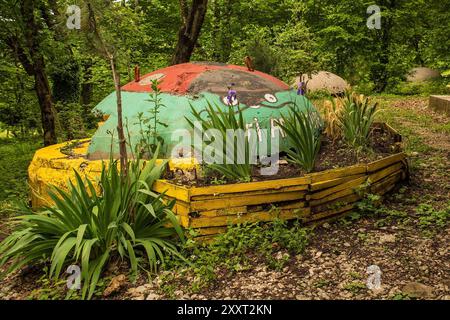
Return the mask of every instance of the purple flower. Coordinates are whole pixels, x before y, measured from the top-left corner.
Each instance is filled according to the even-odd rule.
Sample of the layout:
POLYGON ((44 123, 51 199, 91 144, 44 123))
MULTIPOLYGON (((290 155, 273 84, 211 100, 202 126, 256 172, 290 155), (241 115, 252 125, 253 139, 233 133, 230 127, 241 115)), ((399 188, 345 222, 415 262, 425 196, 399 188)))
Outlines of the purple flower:
POLYGON ((229 105, 232 105, 233 103, 233 101, 237 100, 237 94, 236 90, 232 89, 232 86, 235 84, 231 84, 228 88, 227 100, 229 105))
POLYGON ((298 87, 297 94, 300 95, 305 95, 305 85, 303 81, 302 81, 298 83, 298 87))

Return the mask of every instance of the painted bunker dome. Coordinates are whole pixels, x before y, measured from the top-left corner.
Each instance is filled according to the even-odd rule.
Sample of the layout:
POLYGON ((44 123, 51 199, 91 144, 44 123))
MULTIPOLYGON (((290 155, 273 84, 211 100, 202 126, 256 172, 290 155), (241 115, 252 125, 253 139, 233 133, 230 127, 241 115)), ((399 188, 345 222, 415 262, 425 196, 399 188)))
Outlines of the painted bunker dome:
MULTIPOLYGON (((160 97, 162 106, 158 115, 157 133, 164 141, 161 156, 165 158, 171 157, 172 151, 175 146, 180 147, 180 140, 172 141, 172 134, 178 130, 185 130, 192 131, 186 118, 194 120, 191 111, 191 106, 198 111, 204 110, 209 103, 224 111, 232 108, 237 113, 241 108, 247 127, 257 129, 266 129, 269 134, 277 129, 276 120, 280 119, 282 113, 286 113, 290 106, 296 106, 303 110, 311 110, 318 114, 310 101, 303 96, 299 95, 284 82, 270 75, 257 71, 250 71, 244 67, 234 65, 202 62, 170 66, 150 73, 143 76, 137 81, 130 82, 122 87, 122 98, 123 116, 126 136, 130 138, 133 149, 142 137, 139 120, 139 116, 148 118, 152 116, 151 87, 152 80, 159 80, 160 97)), ((90 160, 108 159, 112 150, 113 156, 117 157, 119 151, 117 133, 116 93, 113 92, 97 105, 93 110, 102 113, 108 117, 104 124, 100 126, 92 138, 87 155, 90 160)), ((190 144, 182 147, 183 151, 174 153, 185 157, 189 156, 190 144)), ((282 151, 290 146, 282 133, 280 147, 282 151)))

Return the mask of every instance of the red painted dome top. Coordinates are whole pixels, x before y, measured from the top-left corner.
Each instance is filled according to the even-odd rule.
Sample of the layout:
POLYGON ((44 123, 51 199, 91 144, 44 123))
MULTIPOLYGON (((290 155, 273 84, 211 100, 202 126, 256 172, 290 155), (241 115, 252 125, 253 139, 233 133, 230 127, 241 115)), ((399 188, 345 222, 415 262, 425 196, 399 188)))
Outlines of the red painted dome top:
POLYGON ((151 81, 157 79, 161 80, 160 88, 162 92, 181 95, 188 94, 196 94, 203 91, 207 91, 215 93, 219 93, 226 89, 225 84, 233 84, 234 88, 242 87, 245 91, 249 90, 254 91, 264 90, 268 87, 275 91, 281 91, 288 90, 289 86, 282 81, 268 74, 258 71, 250 71, 245 67, 235 65, 205 62, 193 62, 175 65, 154 71, 141 77, 139 81, 134 81, 127 84, 122 87, 122 91, 137 92, 151 92, 151 81))

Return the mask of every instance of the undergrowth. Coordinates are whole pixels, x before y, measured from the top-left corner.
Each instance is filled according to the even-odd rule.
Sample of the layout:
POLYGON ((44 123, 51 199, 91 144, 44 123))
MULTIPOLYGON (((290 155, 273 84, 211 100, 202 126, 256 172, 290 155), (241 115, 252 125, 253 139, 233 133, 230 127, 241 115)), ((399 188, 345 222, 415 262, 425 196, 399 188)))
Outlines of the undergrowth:
MULTIPOLYGON (((270 268, 280 271, 293 256, 303 253, 308 243, 311 230, 303 227, 299 221, 289 223, 278 219, 268 223, 249 223, 230 226, 225 233, 218 236, 214 242, 200 244, 192 240, 187 241, 182 251, 185 257, 189 258, 191 265, 186 269, 181 268, 183 273, 187 272, 193 274, 192 288, 194 292, 207 285, 219 276, 224 276, 252 268, 252 262, 256 261, 264 263, 270 268)), ((172 291, 175 277, 167 276, 164 282, 163 291, 172 291)))

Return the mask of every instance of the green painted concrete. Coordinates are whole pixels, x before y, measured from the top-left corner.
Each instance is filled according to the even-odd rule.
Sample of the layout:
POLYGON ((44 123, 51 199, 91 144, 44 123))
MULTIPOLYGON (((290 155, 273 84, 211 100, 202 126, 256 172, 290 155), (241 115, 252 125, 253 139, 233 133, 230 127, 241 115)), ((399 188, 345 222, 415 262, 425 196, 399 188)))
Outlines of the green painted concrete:
MULTIPOLYGON (((219 95, 205 92, 196 97, 175 95, 164 93, 160 94, 161 102, 166 106, 161 108, 159 115, 159 121, 165 123, 167 127, 161 125, 157 126, 159 135, 163 137, 164 143, 162 150, 162 157, 170 157, 171 150, 179 141, 171 141, 172 133, 178 129, 185 129, 192 131, 185 117, 194 120, 191 113, 190 104, 198 111, 203 110, 208 103, 219 106, 223 111, 230 107, 223 103, 219 95)), ((278 102, 272 103, 263 101, 264 105, 255 109, 240 103, 246 123, 255 125, 256 118, 261 129, 271 129, 271 119, 279 119, 282 113, 286 113, 290 106, 296 105, 303 110, 309 109, 316 110, 307 98, 297 95, 294 89, 275 93, 278 102)), ((93 109, 109 116, 108 120, 95 132, 88 150, 88 155, 90 159, 108 158, 111 150, 112 132, 114 133, 114 139, 112 145, 112 153, 117 156, 119 151, 117 135, 117 128, 116 95, 114 91, 93 109)), ((127 128, 125 134, 131 136, 131 144, 134 148, 141 136, 138 118, 138 113, 143 113, 145 117, 150 117, 153 104, 150 100, 150 93, 122 92, 123 118, 127 128)), ((280 147, 282 151, 288 148, 287 139, 282 137, 280 147)))

